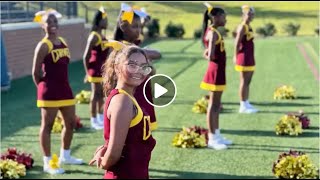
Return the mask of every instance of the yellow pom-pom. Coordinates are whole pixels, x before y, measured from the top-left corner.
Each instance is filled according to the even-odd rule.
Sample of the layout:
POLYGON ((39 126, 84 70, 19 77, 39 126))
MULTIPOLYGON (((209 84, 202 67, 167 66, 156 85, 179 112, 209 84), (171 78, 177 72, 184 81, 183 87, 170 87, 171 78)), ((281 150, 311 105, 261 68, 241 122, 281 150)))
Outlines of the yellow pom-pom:
POLYGON ((313 164, 310 159, 307 155, 301 152, 290 151, 289 154, 285 153, 284 153, 280 155, 278 160, 274 163, 273 169, 272 169, 274 174, 277 178, 286 179, 313 179, 318 177, 319 175, 317 169, 313 164))
POLYGON ((55 119, 52 129, 52 133, 60 133, 62 131, 63 127, 62 118, 58 116, 55 118, 55 119))
POLYGON ((208 99, 207 99, 204 97, 200 98, 202 99, 197 100, 194 104, 193 109, 192 107, 192 112, 197 113, 206 113, 207 111, 208 103, 208 99))
POLYGON ((53 153, 52 158, 49 162, 49 167, 53 169, 58 169, 59 167, 59 160, 57 155, 55 153, 54 155, 53 153))
POLYGON ((298 117, 290 115, 286 115, 282 117, 276 125, 275 130, 277 135, 284 135, 286 134, 292 136, 294 135, 297 136, 300 134, 302 134, 302 126, 300 122, 298 117))
POLYGON ((201 135, 197 133, 189 128, 187 128, 183 127, 181 132, 177 133, 174 137, 172 141, 172 145, 176 147, 187 148, 195 148, 206 147, 206 140, 204 135, 201 135))
POLYGON ((17 179, 21 177, 26 175, 26 168, 24 164, 20 164, 17 162, 13 160, 9 159, 5 159, 0 161, 1 177, 5 179, 17 179))
POLYGON ((275 99, 295 99, 296 97, 296 90, 291 86, 284 85, 279 87, 275 90, 273 97, 275 99))

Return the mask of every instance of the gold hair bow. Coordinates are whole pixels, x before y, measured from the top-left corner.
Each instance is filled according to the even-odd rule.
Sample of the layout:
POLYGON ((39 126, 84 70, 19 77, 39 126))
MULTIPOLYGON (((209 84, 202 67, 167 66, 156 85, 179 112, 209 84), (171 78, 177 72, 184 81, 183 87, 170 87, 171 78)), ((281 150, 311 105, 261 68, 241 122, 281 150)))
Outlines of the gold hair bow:
POLYGON ((208 14, 211 14, 211 10, 212 11, 214 7, 210 4, 208 2, 204 2, 205 7, 206 6, 208 10, 208 14))
POLYGON ((49 16, 51 14, 55 15, 57 19, 58 18, 62 18, 62 17, 61 13, 58 12, 54 9, 50 8, 45 11, 43 10, 44 11, 40 11, 36 13, 34 18, 33 20, 34 22, 43 23, 45 18, 49 16))
POLYGON ((242 13, 248 13, 252 8, 248 5, 244 5, 240 8, 242 8, 242 13))
POLYGON ((124 3, 122 3, 121 6, 121 11, 123 11, 123 13, 121 17, 121 20, 124 21, 128 21, 129 25, 130 23, 131 25, 133 20, 134 14, 138 14, 137 15, 143 18, 147 16, 147 14, 141 10, 142 9, 138 6, 132 6, 132 7, 124 3))
POLYGON ((102 18, 105 19, 107 16, 107 14, 104 7, 102 5, 99 9, 99 10, 102 14, 102 18))

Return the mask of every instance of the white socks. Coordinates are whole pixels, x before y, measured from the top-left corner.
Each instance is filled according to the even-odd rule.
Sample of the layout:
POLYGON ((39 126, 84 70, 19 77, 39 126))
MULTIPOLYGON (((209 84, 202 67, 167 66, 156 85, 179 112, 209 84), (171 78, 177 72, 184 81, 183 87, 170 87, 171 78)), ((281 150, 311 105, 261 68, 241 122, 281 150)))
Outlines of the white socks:
POLYGON ((247 102, 249 101, 240 101, 240 106, 243 107, 247 107, 247 102))
POLYGON ((208 136, 209 140, 218 140, 220 136, 220 130, 218 129, 216 129, 214 135, 213 133, 209 133, 209 138, 208 136))
POLYGON ((45 168, 47 168, 49 164, 49 160, 50 161, 52 157, 50 156, 43 156, 43 161, 45 168))
POLYGON ((95 117, 91 117, 90 121, 91 119, 91 124, 96 124, 97 122, 97 118, 95 117))
POLYGON ((71 150, 69 149, 70 150, 66 150, 62 148, 60 150, 60 158, 70 158, 70 156, 71 150))
MULTIPOLYGON (((70 150, 66 150, 62 148, 60 150, 60 158, 70 158, 71 150, 69 149, 70 150)), ((43 156, 43 161, 45 165, 49 165, 49 161, 53 158, 50 156, 43 156)))
POLYGON ((244 101, 240 101, 240 107, 245 108, 253 108, 253 107, 248 100, 244 101))
MULTIPOLYGON (((104 122, 100 123, 99 121, 100 117, 99 119, 95 117, 91 117, 91 127, 97 130, 103 129, 104 128, 103 123, 104 122)), ((98 116, 99 118, 99 115, 98 116)))
POLYGON ((215 131, 215 135, 221 136, 220 135, 220 129, 216 129, 215 131))
POLYGON ((98 113, 97 115, 97 119, 99 124, 102 125, 104 124, 104 118, 103 114, 98 113))

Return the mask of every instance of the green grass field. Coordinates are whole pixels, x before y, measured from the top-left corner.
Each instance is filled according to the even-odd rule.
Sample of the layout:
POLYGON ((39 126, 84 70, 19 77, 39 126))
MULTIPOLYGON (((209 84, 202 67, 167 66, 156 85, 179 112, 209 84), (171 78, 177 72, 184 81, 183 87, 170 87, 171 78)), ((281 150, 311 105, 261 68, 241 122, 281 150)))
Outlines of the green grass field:
MULTIPOLYGON (((270 22, 275 24, 277 31, 276 35, 283 36, 287 34, 283 30, 283 25, 292 22, 301 24, 301 26, 298 35, 315 35, 314 29, 319 25, 319 2, 314 1, 310 2, 257 2, 244 1, 240 2, 209 2, 215 6, 222 6, 227 12, 227 21, 226 28, 230 29, 229 37, 231 33, 241 21, 241 11, 240 7, 245 4, 255 7, 256 12, 254 21, 252 22, 252 26, 255 30, 258 27, 262 26, 266 23, 270 22)), ((165 36, 164 30, 166 25, 171 21, 176 24, 180 22, 184 26, 186 33, 184 37, 188 38, 193 37, 194 30, 203 26, 202 25, 203 13, 206 9, 202 2, 137 2, 129 4, 147 8, 148 13, 154 18, 158 18, 160 21, 160 30, 161 36, 165 36)), ((109 18, 110 27, 108 32, 112 32, 120 9, 120 2, 107 2, 101 3, 89 2, 85 2, 89 7, 98 9, 101 4, 106 8, 109 18)), ((79 5, 79 15, 83 17, 85 13, 83 8, 79 5)), ((93 11, 89 12, 90 23, 93 16, 93 11)))
MULTIPOLYGON (((302 37, 290 38, 282 37, 282 38, 255 39, 257 69, 252 82, 250 100, 259 109, 261 113, 250 115, 238 114, 239 102, 238 96, 239 76, 234 70, 232 63, 233 42, 230 38, 226 40, 227 58, 227 88, 223 95, 222 100, 225 110, 220 116, 221 132, 235 143, 227 151, 217 151, 209 149, 181 149, 171 146, 172 137, 184 126, 199 125, 205 127, 205 114, 192 114, 191 109, 195 101, 208 92, 198 88, 207 67, 207 63, 202 57, 202 49, 199 41, 166 39, 150 44, 150 47, 158 49, 162 52, 163 58, 155 63, 158 73, 169 75, 175 82, 179 91, 173 104, 165 108, 156 108, 157 118, 160 127, 153 134, 157 142, 150 164, 150 178, 274 178, 271 170, 272 164, 278 157, 279 153, 288 151, 292 149, 304 151, 310 156, 315 165, 319 168, 319 85, 297 47, 298 43, 306 44, 305 48, 319 72, 319 39, 312 37, 302 37), (279 118, 289 111, 297 111, 303 109, 311 120, 311 127, 298 137, 281 137, 275 135, 274 127, 279 118), (272 99, 274 89, 281 84, 288 84, 294 86, 297 90, 298 99, 277 101, 272 99), (317 54, 312 55, 312 51, 317 54)), ((36 90, 30 76, 12 82, 11 91, 1 93, 1 152, 14 146, 21 150, 32 153, 35 160, 35 167, 27 173, 26 178, 102 178, 103 171, 87 165, 77 166, 64 165, 66 171, 64 175, 51 176, 42 173, 42 157, 39 146, 38 137, 40 122, 40 111, 36 106, 36 90)), ((88 163, 96 147, 103 143, 103 132, 90 130, 89 115, 89 105, 80 103, 76 107, 76 112, 81 119, 85 127, 75 132, 72 148, 74 156, 83 158, 88 163)), ((83 89, 89 90, 91 86, 82 83, 84 73, 81 61, 70 64, 70 83, 75 95, 83 89)), ((52 153, 59 154, 60 134, 52 134, 52 153)))

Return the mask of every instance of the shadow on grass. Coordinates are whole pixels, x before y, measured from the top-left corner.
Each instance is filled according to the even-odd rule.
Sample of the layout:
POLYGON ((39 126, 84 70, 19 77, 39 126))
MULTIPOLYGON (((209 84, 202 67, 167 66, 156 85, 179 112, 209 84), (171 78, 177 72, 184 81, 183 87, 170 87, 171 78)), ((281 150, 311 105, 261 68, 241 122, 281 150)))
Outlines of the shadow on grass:
MULTIPOLYGON (((286 150, 282 149, 278 149, 262 148, 257 148, 247 147, 249 146, 245 147, 239 147, 235 145, 236 146, 230 146, 230 150, 235 150, 239 151, 237 150, 253 151, 257 152, 258 151, 276 152, 281 153, 286 151, 287 152, 286 150)), ((319 152, 319 150, 303 150, 304 153, 313 154, 318 154, 319 152)), ((291 149, 300 149, 298 148, 288 148, 287 150, 289 151, 291 149)))
POLYGON ((319 127, 315 126, 311 126, 307 129, 312 130, 319 130, 319 127))
POLYGON ((155 132, 179 132, 183 129, 182 128, 178 128, 164 127, 160 127, 156 129, 155 132))
POLYGON ((298 96, 297 99, 307 100, 314 99, 314 97, 308 96, 298 96))
POLYGON ((266 106, 281 106, 279 107, 288 106, 292 106, 290 107, 299 106, 297 107, 306 106, 319 106, 319 104, 314 104, 304 103, 288 102, 252 102, 253 105, 266 106))
POLYGON ((223 128, 222 133, 229 134, 244 136, 258 136, 271 137, 288 138, 298 138, 296 139, 302 138, 319 137, 319 132, 304 132, 301 134, 297 136, 289 136, 283 135, 285 136, 280 136, 276 135, 275 131, 257 130, 236 130, 224 129, 223 128))
POLYGON ((154 179, 161 178, 166 178, 170 177, 170 179, 257 179, 255 178, 263 179, 272 178, 274 177, 266 176, 244 176, 234 175, 224 174, 214 173, 194 172, 190 172, 180 171, 170 170, 150 169, 149 170, 150 173, 154 172, 157 173, 163 173, 167 175, 154 175, 149 177, 154 179))
MULTIPOLYGON (((274 102, 249 102, 253 105, 264 106, 268 106, 268 107, 272 106, 279 107, 293 107, 310 106, 319 106, 319 104, 302 103, 290 102, 282 102, 276 101, 274 102)), ((230 105, 235 105, 239 106, 239 102, 227 102, 223 101, 222 100, 223 104, 230 105)))
POLYGON ((98 175, 102 177, 100 178, 103 178, 104 172, 98 173, 93 172, 88 169, 88 171, 80 170, 66 170, 65 174, 79 174, 94 175, 98 175))
MULTIPOLYGON (((275 114, 285 114, 289 112, 287 111, 277 111, 273 110, 267 111, 261 110, 257 113, 260 114, 266 113, 275 114)), ((309 113, 305 113, 308 115, 319 115, 319 112, 307 112, 309 113)))
MULTIPOLYGON (((60 175, 59 174, 55 175, 51 175, 46 173, 43 173, 43 167, 38 165, 37 165, 32 168, 33 169, 28 170, 26 176, 21 179, 45 179, 49 178, 60 179, 64 177, 62 176, 73 174, 80 174, 93 175, 97 175, 101 176, 102 179, 103 175, 104 172, 98 173, 92 172, 88 167, 88 170, 87 171, 83 170, 71 170, 65 169, 65 173, 60 175)), ((86 165, 86 166, 90 167, 87 165, 86 165)), ((93 168, 95 168, 94 165, 93 168)), ((83 166, 85 165, 80 165, 83 166)))
MULTIPOLYGON (((234 147, 249 147, 251 150, 251 147, 253 147, 261 149, 269 148, 273 148, 288 149, 289 152, 290 149, 295 150, 300 150, 305 152, 305 150, 307 150, 315 152, 320 152, 317 150, 319 150, 318 148, 302 147, 285 146, 269 145, 263 145, 247 144, 234 144, 234 147)), ((282 149, 281 151, 283 151, 282 149)))

